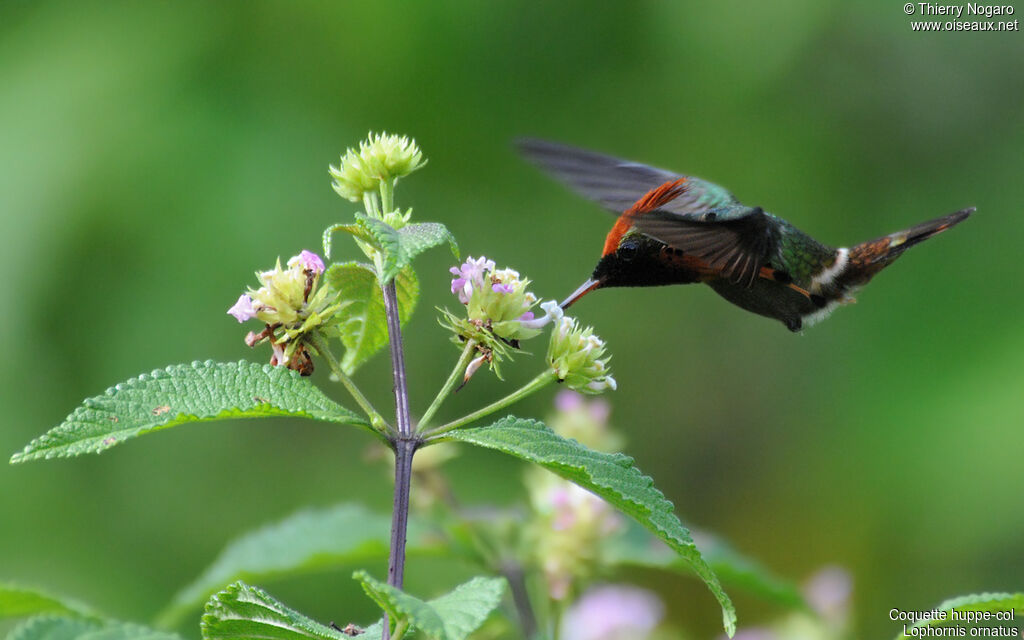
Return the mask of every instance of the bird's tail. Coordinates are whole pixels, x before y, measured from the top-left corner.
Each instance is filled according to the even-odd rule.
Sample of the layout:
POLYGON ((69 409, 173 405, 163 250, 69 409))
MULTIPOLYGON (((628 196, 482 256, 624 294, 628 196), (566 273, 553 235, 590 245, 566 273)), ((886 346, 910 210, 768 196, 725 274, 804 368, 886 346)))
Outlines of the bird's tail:
POLYGON ((849 260, 851 267, 847 273, 856 281, 848 284, 863 284, 879 271, 893 262, 909 248, 942 232, 960 223, 974 212, 975 208, 971 207, 960 211, 915 225, 911 228, 856 245, 849 250, 849 260))

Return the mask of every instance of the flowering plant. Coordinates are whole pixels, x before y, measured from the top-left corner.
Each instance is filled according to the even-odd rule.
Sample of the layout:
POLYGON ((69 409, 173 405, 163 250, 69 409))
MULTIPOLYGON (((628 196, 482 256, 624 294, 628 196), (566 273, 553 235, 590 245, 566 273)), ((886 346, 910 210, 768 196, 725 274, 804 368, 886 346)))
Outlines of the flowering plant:
MULTIPOLYGON (((808 610, 800 592, 709 536, 700 550, 668 500, 627 456, 616 453, 623 441, 607 424, 608 404, 583 398, 616 390, 606 343, 551 300, 541 300, 527 277, 484 256, 461 258, 452 233, 441 223, 413 221, 412 210, 395 206, 395 184, 425 165, 426 159, 413 139, 380 133, 348 150, 329 171, 335 192, 364 209, 324 230, 322 256, 306 249, 256 275, 259 284, 242 292, 227 312, 240 323, 261 323, 243 338, 248 347, 270 350, 265 364, 201 362, 171 366, 125 382, 85 402, 62 423, 15 454, 13 462, 98 453, 140 435, 192 422, 280 415, 354 426, 368 432, 387 448, 394 463, 394 497, 390 517, 354 503, 299 514, 234 542, 208 572, 176 596, 156 624, 171 630, 205 601, 201 625, 203 639, 399 639, 417 633, 442 640, 507 637, 556 640, 655 639, 674 632, 673 605, 633 586, 601 584, 620 567, 639 566, 696 576, 718 601, 726 634, 735 632, 735 611, 715 572, 741 577, 736 584, 795 609, 808 610), (455 310, 441 310, 440 320, 461 352, 431 403, 415 418, 411 408, 403 349, 404 332, 421 290, 412 263, 424 250, 447 244, 456 258, 448 285, 455 310), (318 624, 249 582, 364 561, 377 549, 387 549, 388 574, 383 582, 360 570, 354 576, 381 613, 366 624, 318 624), (452 455, 451 442, 502 452, 529 463, 526 505, 480 509, 459 504, 439 467, 452 455), (548 332, 539 372, 526 384, 462 416, 435 421, 445 401, 487 365, 492 372, 548 332), (403 591, 407 548, 460 560, 482 574, 429 601, 403 591), (386 347, 390 355, 395 412, 385 417, 361 390, 354 376, 363 364, 386 347), (561 385, 556 412, 546 423, 509 415, 489 417, 550 385, 561 385), (358 410, 346 409, 310 381, 321 364, 347 390, 358 410), (360 259, 332 259, 332 241, 338 233, 352 237, 360 259), (410 499, 414 478, 419 492, 415 510, 410 499)), ((0 587, 0 611, 36 615, 10 637, 24 640, 48 638, 173 639, 178 635, 125 623, 29 589, 0 587)))

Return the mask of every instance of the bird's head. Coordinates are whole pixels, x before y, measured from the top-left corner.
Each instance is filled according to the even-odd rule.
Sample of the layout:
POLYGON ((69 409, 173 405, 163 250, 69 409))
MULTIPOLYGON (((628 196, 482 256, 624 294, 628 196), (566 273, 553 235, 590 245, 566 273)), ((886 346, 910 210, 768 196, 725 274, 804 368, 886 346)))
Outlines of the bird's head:
POLYGON ((655 286, 671 283, 676 274, 660 257, 665 245, 658 241, 635 230, 631 230, 617 239, 617 244, 602 256, 589 279, 560 304, 563 310, 588 293, 599 288, 620 287, 655 286))

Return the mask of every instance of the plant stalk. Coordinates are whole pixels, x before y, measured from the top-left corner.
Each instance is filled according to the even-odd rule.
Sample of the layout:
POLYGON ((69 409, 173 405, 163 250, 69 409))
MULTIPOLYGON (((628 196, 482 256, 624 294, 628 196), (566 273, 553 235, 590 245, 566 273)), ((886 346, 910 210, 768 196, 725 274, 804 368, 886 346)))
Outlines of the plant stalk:
POLYGON ((477 344, 476 340, 468 340, 460 357, 453 369, 448 379, 431 404, 419 420, 417 430, 422 432, 446 398, 450 395, 458 380, 460 374, 464 372, 472 357, 474 355, 477 344))
POLYGON ((396 403, 396 426, 399 440, 404 439, 411 439, 413 433, 409 408, 407 381, 404 358, 396 288, 395 282, 392 280, 382 287, 386 314, 390 348, 394 377, 394 391, 396 403))
POLYGON ((536 618, 531 603, 525 579, 523 568, 517 562, 511 561, 503 564, 501 572, 509 583, 513 600, 519 619, 523 635, 528 640, 534 640, 538 631, 536 618))
POLYGON ((323 336, 318 333, 314 332, 312 336, 312 344, 326 361, 334 374, 349 392, 360 407, 368 417, 374 430, 385 437, 391 427, 358 388, 349 376, 345 374, 323 336))
POLYGON ((429 431, 425 434, 430 440, 447 432, 464 426, 513 404, 553 382, 557 379, 555 371, 551 369, 547 369, 525 385, 519 389, 491 404, 465 416, 429 431))
POLYGON ((382 215, 384 214, 391 213, 393 206, 393 199, 395 178, 390 178, 386 179, 382 179, 380 184, 381 210, 382 215))
POLYGON ((398 439, 395 444, 395 487, 388 573, 388 584, 397 588, 403 588, 406 543, 408 523, 413 456, 417 445, 416 441, 405 439, 398 439))
MULTIPOLYGON (((395 284, 392 280, 382 287, 393 369, 397 433, 393 440, 395 456, 395 481, 392 526, 389 557, 388 584, 397 588, 403 588, 404 570, 413 456, 419 443, 412 430, 408 399, 408 393, 396 289, 395 284)), ((389 624, 385 621, 383 640, 390 640, 389 624)))

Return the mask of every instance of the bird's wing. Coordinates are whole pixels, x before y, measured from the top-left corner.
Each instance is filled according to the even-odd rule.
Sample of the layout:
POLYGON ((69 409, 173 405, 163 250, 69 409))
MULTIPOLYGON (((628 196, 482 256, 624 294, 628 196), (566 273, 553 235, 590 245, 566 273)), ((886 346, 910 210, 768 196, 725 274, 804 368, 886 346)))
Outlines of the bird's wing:
POLYGON ((580 195, 598 202, 614 213, 621 214, 651 190, 667 182, 686 178, 686 192, 662 207, 666 211, 680 215, 700 215, 715 209, 728 208, 739 204, 733 195, 721 186, 700 179, 557 143, 535 139, 518 140, 517 146, 521 153, 540 168, 566 184, 580 195))
POLYGON ((724 277, 736 283, 751 284, 775 247, 769 218, 760 207, 730 210, 728 215, 720 217, 712 221, 702 221, 678 214, 663 207, 634 217, 631 221, 641 232, 683 252, 699 258, 724 277))

